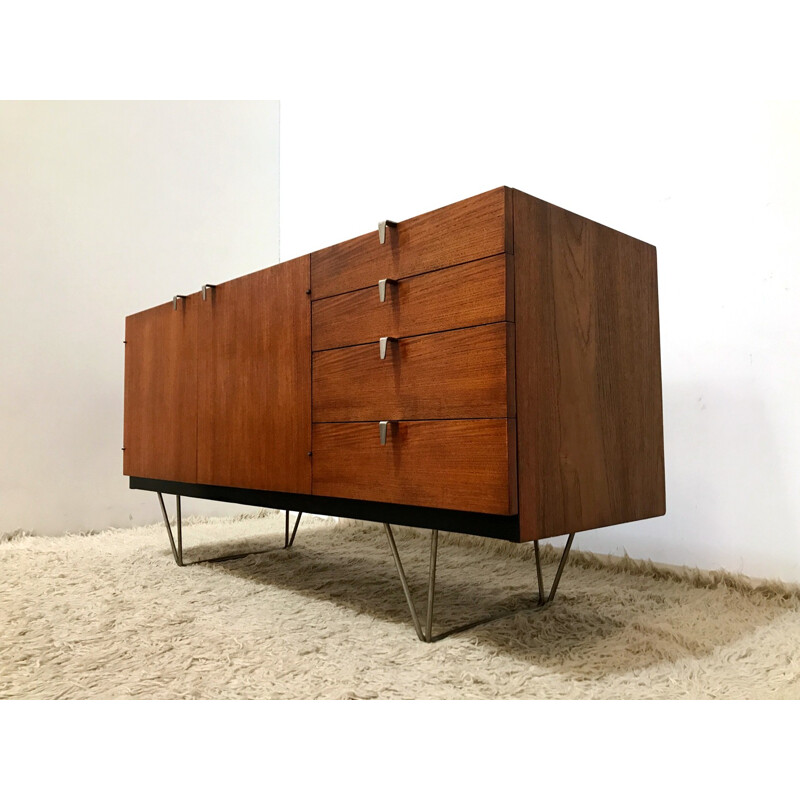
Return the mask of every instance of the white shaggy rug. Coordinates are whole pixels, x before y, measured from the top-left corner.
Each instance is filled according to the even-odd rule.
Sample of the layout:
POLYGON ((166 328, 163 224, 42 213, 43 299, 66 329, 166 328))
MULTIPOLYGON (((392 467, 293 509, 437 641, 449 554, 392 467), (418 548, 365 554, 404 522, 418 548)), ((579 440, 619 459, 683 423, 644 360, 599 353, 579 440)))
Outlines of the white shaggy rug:
MULTIPOLYGON (((185 560, 247 549, 269 550, 242 560, 177 568, 162 525, 58 538, 22 536, 0 544, 0 698, 800 698, 800 594, 796 588, 773 583, 754 587, 745 579, 725 574, 659 568, 649 564, 572 552, 554 604, 541 611, 522 610, 511 616, 428 645, 417 641, 382 527, 370 523, 343 524, 304 515, 292 550, 283 550, 283 514, 268 512, 256 517, 189 520, 184 527, 185 560)), ((434 633, 519 603, 519 596, 535 596, 536 576, 531 547, 444 533, 440 538, 434 633)), ((429 536, 398 527, 396 539, 420 611, 424 608, 429 551, 429 536)), ((546 586, 552 578, 558 553, 544 546, 546 586)))

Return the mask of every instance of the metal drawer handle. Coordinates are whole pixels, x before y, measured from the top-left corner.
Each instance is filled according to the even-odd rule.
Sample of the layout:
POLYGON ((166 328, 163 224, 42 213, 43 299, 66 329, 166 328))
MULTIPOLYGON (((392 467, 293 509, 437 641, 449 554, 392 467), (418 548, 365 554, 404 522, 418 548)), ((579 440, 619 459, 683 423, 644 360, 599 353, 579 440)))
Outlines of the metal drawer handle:
POLYGON ((379 341, 380 351, 380 356, 381 360, 385 360, 387 349, 387 345, 389 341, 395 342, 398 341, 396 337, 381 337, 379 341))
POLYGON ((384 302, 386 295, 386 288, 387 284, 395 285, 399 282, 394 279, 385 278, 378 281, 378 285, 379 291, 380 302, 384 302))
POLYGON ((216 289, 216 285, 210 284, 204 284, 202 287, 202 298, 205 302, 207 295, 207 291, 208 289, 212 290, 216 289))
POLYGON ((386 232, 386 227, 396 228, 398 223, 390 220, 385 220, 378 223, 379 240, 381 245, 385 244, 386 232))
POLYGON ((390 423, 389 421, 380 421, 379 424, 380 441, 381 445, 385 445, 387 438, 387 433, 390 423))
POLYGON ((178 294, 173 297, 173 309, 177 311, 177 304, 179 299, 185 301, 186 297, 188 296, 178 294))

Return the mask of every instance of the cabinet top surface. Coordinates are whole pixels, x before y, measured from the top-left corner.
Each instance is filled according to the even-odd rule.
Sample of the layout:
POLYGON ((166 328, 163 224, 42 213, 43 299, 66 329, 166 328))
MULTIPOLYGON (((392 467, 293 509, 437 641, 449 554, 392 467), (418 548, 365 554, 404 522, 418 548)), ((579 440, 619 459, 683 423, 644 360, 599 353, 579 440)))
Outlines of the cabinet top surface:
MULTIPOLYGON (((437 219, 448 220, 448 212, 457 214, 460 207, 508 207, 502 211, 508 216, 507 223, 510 229, 514 194, 524 195, 557 210, 566 211, 577 219, 600 223, 575 213, 509 186, 503 185, 396 222, 397 227, 419 225, 430 219, 433 223, 430 235, 444 239, 447 235, 447 228, 434 225, 437 219)), ((366 245, 373 249, 372 240, 378 241, 378 232, 374 229, 367 233, 338 242, 292 259, 283 260, 275 264, 235 276, 227 281, 240 279, 261 271, 297 261, 308 260, 313 274, 315 266, 324 265, 331 258, 364 258, 359 252, 366 245)), ((490 250, 513 252, 513 234, 506 231, 507 241, 501 249, 494 243, 487 244, 485 249, 490 250)), ((655 246, 643 240, 604 225, 608 229, 627 238, 642 242, 655 250, 655 246)), ((177 295, 189 301, 202 294, 197 291, 186 295, 177 295)), ((471 256, 484 257, 490 253, 467 253, 464 260, 473 260, 471 256)), ((156 306, 127 314, 127 318, 161 306, 156 306)), ((359 285, 346 284, 343 290, 348 291, 363 287, 359 285)), ((314 297, 326 296, 314 290, 314 297)), ((166 306, 174 303, 171 299, 161 305, 166 306)), ((450 259, 457 259, 459 252, 450 259)))

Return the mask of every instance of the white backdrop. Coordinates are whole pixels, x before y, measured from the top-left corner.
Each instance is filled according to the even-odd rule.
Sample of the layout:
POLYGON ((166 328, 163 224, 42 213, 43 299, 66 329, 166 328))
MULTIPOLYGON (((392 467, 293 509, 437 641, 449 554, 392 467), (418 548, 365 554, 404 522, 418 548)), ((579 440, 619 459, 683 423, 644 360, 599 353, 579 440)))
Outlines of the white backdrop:
POLYGON ((390 87, 370 101, 281 102, 281 258, 290 258, 373 229, 381 218, 404 219, 505 183, 654 244, 658 250, 668 511, 666 517, 584 533, 575 538, 577 547, 677 564, 742 571, 753 576, 800 581, 800 418, 797 413, 800 383, 800 314, 796 313, 800 256, 800 103, 659 103, 614 104, 606 94, 595 104, 584 95, 553 104, 515 102, 417 103, 390 87))
MULTIPOLYGON (((0 477, 0 533, 22 528, 47 533, 147 523, 161 518, 152 494, 130 491, 122 474, 124 316, 212 283, 273 264, 278 260, 278 102, 0 102, 0 477)), ((187 500, 186 512, 239 512, 241 507, 187 500)))
MULTIPOLYGON (((585 549, 800 581, 800 425, 795 412, 799 386, 800 323, 794 298, 800 262, 800 155, 800 104, 638 104, 635 109, 588 102, 539 105, 537 112, 504 103, 351 103, 284 101, 281 111, 281 258, 286 259, 372 229, 379 218, 402 219, 505 183, 655 244, 658 248, 665 422, 668 516, 583 534, 575 542, 585 549)), ((0 532, 26 527, 43 533, 154 521, 158 515, 150 496, 129 491, 121 474, 122 346, 124 315, 185 292, 277 261, 278 112, 276 103, 0 103, 0 412, 0 532)), ((230 513, 240 508, 188 503, 186 509, 230 513)))

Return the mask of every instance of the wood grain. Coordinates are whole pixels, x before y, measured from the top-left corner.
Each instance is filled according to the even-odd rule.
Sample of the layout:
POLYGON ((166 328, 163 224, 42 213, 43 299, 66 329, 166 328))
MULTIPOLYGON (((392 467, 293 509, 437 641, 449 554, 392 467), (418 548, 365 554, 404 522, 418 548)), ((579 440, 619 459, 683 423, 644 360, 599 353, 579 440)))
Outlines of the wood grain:
POLYGON ((378 343, 317 352, 313 357, 313 418, 315 422, 403 419, 441 419, 471 417, 498 417, 515 416, 513 370, 509 376, 509 363, 513 368, 513 324, 501 323, 401 339, 387 344, 386 359, 380 360, 378 343))
POLYGON ((138 477, 502 514, 519 514, 520 538, 525 541, 656 516, 665 512, 663 428, 655 247, 524 194, 504 187, 398 224, 382 247, 375 232, 219 286, 205 302, 193 294, 174 311, 171 302, 126 319, 124 473, 138 477), (380 446, 377 420, 394 418, 388 442, 380 446), (378 301, 377 280, 395 277, 384 304, 378 301), (380 336, 396 337, 384 362, 378 358, 380 336), (314 340, 312 400, 312 287, 314 340))
POLYGON ((344 423, 314 424, 314 469, 313 494, 318 495, 508 515, 516 513, 515 438, 515 421, 503 419, 485 420, 403 421, 391 425, 386 445, 380 445, 378 423, 344 423))
POLYGON ((175 311, 172 302, 126 317, 125 341, 124 428, 123 474, 127 475, 192 483, 196 481, 197 425, 197 372, 196 367, 198 294, 179 300, 175 311))
MULTIPOLYGON (((371 287, 315 301, 312 305, 312 340, 314 351, 377 341, 381 336, 404 337, 513 319, 513 302, 509 308, 507 301, 507 256, 501 255, 402 279, 395 285, 387 285, 385 302, 380 301, 377 287, 371 287)), ((513 298, 513 274, 510 283, 513 298)))
POLYGON ((198 483, 309 494, 311 486, 311 413, 310 392, 311 366, 309 275, 309 260, 306 256, 221 284, 208 294, 206 302, 200 301, 198 365, 199 406, 198 425, 198 483))
POLYGON ((510 251, 508 238, 510 207, 510 190, 502 187, 399 223, 396 228, 387 228, 385 244, 380 245, 377 230, 311 254, 311 279, 312 297, 316 299, 370 286, 377 288, 377 282, 384 278, 397 279, 510 251))
POLYGON ((515 252, 517 392, 520 532, 523 541, 600 527, 660 515, 665 512, 664 464, 656 261, 655 247, 515 190, 513 199, 515 252))

